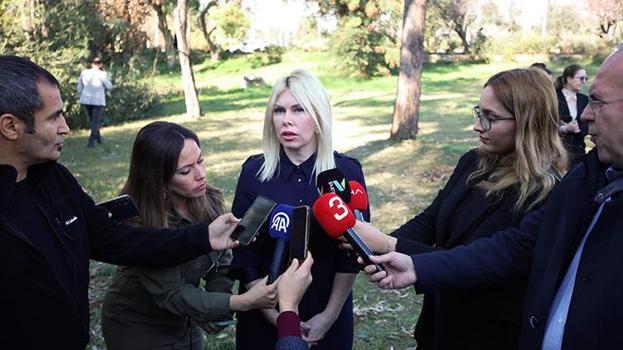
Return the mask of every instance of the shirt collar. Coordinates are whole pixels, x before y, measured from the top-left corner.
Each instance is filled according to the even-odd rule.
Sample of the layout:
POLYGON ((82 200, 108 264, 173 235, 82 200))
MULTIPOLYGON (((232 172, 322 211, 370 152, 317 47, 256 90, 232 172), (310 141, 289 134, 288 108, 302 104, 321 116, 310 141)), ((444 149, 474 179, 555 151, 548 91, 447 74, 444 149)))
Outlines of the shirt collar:
POLYGON ((192 222, 184 217, 176 210, 171 205, 171 207, 168 212, 168 215, 167 220, 170 228, 171 227, 183 227, 192 225, 192 222))
POLYGON ((316 155, 315 153, 302 163, 298 166, 293 163, 281 148, 280 155, 280 176, 284 181, 288 181, 293 175, 297 170, 302 172, 305 179, 309 180, 313 172, 314 167, 316 159, 316 155))
POLYGON ((569 97, 573 96, 575 97, 577 93, 572 91, 572 90, 565 88, 564 89, 563 87, 562 92, 565 97, 569 97))

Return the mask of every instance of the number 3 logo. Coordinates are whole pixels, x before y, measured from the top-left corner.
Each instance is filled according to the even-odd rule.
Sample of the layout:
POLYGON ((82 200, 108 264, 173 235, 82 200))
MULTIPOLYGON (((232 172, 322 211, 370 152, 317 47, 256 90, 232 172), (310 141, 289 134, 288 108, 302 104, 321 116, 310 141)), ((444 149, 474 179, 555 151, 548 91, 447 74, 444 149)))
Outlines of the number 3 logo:
POLYGON ((329 207, 332 208, 336 207, 342 211, 334 214, 334 218, 339 221, 340 221, 345 218, 348 214, 348 209, 345 204, 340 197, 337 196, 333 197, 329 200, 329 207))

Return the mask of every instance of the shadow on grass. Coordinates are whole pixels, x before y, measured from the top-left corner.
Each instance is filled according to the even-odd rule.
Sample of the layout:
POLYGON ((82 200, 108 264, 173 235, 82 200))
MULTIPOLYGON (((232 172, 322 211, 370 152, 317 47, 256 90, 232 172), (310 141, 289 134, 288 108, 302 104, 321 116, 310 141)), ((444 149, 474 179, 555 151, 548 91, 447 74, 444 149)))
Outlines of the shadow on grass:
MULTIPOLYGON (((213 87, 206 89, 202 89, 199 95, 200 107, 205 114, 240 110, 246 108, 264 108, 268 100, 270 93, 270 87, 258 88, 222 90, 213 87)), ((183 93, 174 93, 162 97, 161 101, 151 114, 152 117, 165 117, 182 114, 186 112, 184 97, 183 93)))

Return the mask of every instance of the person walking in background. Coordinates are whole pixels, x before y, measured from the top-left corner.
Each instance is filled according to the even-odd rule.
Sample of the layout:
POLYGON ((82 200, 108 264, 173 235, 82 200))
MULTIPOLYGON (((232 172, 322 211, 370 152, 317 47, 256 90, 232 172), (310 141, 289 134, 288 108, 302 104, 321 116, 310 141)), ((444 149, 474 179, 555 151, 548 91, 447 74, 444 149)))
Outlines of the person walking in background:
MULTIPOLYGON (((201 328, 211 334, 221 331, 233 318, 232 312, 274 307, 277 296, 277 284, 259 283, 242 295, 231 295, 233 282, 227 275, 232 256, 230 249, 206 254, 179 266, 161 269, 119 267, 106 294, 102 310, 102 329, 108 350, 174 349, 203 349, 201 328), (198 287, 202 279, 206 284, 202 287, 198 287)), ((140 208, 140 219, 135 222, 141 226, 156 228, 184 228, 196 223, 208 224, 224 212, 222 191, 206 183, 206 170, 197 135, 192 131, 177 124, 159 121, 148 124, 140 130, 134 143, 128 178, 122 191, 134 199, 140 208)))
POLYGON ((558 108, 561 120, 560 133, 566 148, 569 152, 572 164, 575 164, 582 160, 585 154, 585 144, 584 139, 588 131, 588 127, 586 123, 580 119, 583 111, 588 104, 589 97, 581 93, 583 87, 587 81, 587 73, 579 64, 572 64, 565 68, 562 75, 555 80, 555 85, 558 101, 558 108))
POLYGON ((101 135, 99 129, 102 119, 103 111, 106 104, 106 99, 105 92, 113 87, 107 72, 102 69, 103 65, 99 58, 94 58, 91 63, 91 68, 83 70, 80 75, 77 86, 77 90, 80 97, 79 102, 85 107, 90 125, 90 133, 88 143, 89 148, 95 147, 95 142, 101 143, 101 135))
POLYGON ((233 248, 239 243, 231 239, 231 234, 239 221, 231 214, 221 215, 208 225, 199 224, 177 230, 134 227, 120 224, 110 217, 106 209, 96 205, 69 170, 58 162, 69 129, 63 114, 64 107, 58 80, 45 69, 22 57, 0 55, 0 189, 0 298, 0 342, 2 349, 85 349, 89 341, 89 259, 115 264, 157 268, 176 266, 212 251, 233 248))

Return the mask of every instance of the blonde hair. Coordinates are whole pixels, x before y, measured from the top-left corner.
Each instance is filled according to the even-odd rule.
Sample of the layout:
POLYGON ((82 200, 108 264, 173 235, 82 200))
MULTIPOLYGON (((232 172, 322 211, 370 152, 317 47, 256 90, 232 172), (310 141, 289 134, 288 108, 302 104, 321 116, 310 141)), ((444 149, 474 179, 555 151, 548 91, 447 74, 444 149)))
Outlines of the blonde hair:
POLYGON ((311 73, 305 70, 299 69, 277 80, 273 88, 265 113, 263 133, 263 147, 264 161, 257 174, 260 181, 265 182, 275 177, 278 173, 280 158, 280 144, 273 123, 273 115, 276 102, 283 92, 288 90, 302 106, 312 119, 314 123, 316 143, 317 147, 316 154, 316 159, 313 170, 315 174, 335 167, 332 142, 332 115, 329 100, 325 90, 320 81, 311 73))
POLYGON ((497 154, 481 151, 479 167, 468 179, 481 181, 476 185, 485 190, 488 196, 495 195, 501 196, 503 191, 517 185, 517 201, 515 207, 515 212, 528 211, 546 199, 549 193, 566 172, 568 165, 568 156, 558 133, 559 119, 556 94, 550 79, 543 71, 535 68, 515 69, 497 73, 488 80, 484 87, 490 87, 498 101, 516 118, 515 151, 505 154, 497 154))

